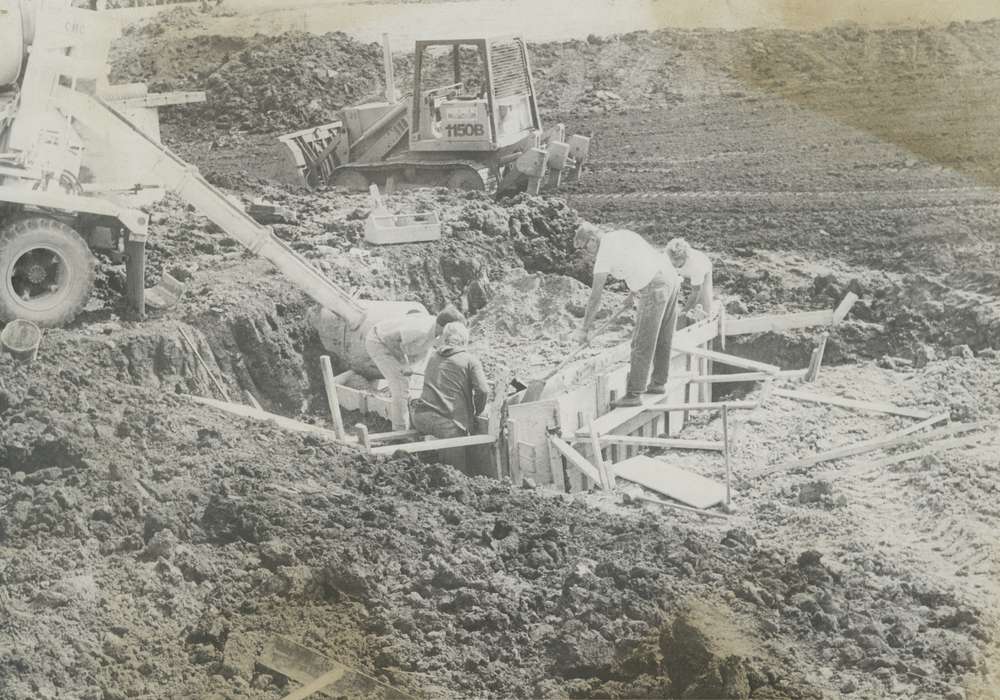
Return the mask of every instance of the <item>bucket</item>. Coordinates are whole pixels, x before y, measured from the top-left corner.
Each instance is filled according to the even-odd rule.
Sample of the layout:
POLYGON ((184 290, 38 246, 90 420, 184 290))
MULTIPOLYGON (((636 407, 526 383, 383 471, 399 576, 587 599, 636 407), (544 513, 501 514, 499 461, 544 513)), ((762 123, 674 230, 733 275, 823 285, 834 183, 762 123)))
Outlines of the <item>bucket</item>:
POLYGON ((0 335, 0 346, 20 361, 30 362, 35 359, 42 335, 41 331, 37 325, 29 321, 17 319, 6 325, 0 335))

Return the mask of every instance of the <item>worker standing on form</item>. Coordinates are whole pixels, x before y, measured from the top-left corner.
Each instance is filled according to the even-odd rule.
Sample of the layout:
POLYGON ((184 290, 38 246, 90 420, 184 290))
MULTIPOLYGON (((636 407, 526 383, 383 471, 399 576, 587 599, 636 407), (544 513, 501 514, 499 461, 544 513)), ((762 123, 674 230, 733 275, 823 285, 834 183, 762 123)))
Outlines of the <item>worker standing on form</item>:
POLYGON ((449 304, 435 317, 421 312, 411 313, 401 317, 391 318, 375 324, 368 332, 365 339, 365 347, 370 357, 388 383, 392 398, 390 413, 393 430, 409 430, 409 416, 410 384, 413 374, 422 367, 437 337, 448 323, 465 320, 461 313, 449 304))
POLYGON ((713 300, 713 271, 711 261, 705 253, 692 248, 684 238, 675 238, 670 240, 666 247, 667 254, 680 277, 688 279, 692 287, 692 291, 686 300, 682 310, 679 324, 682 328, 691 321, 690 313, 694 312, 699 304, 706 317, 711 315, 713 300))
POLYGON ((600 305, 603 289, 609 275, 624 281, 632 294, 639 296, 636 323, 632 338, 630 364, 626 394, 615 406, 641 406, 640 393, 665 393, 669 371, 673 336, 676 320, 679 280, 677 273, 668 259, 636 233, 626 230, 604 231, 589 223, 583 223, 577 228, 573 246, 588 259, 594 260, 592 289, 581 328, 575 333, 575 339, 582 344, 589 342, 589 335, 600 305))

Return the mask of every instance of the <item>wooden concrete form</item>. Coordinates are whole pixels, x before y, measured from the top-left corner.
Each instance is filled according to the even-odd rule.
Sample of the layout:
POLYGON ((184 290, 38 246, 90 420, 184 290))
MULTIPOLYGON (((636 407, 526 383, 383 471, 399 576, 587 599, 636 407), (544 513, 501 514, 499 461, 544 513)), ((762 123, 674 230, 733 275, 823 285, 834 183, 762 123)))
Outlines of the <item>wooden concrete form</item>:
MULTIPOLYGON (((525 391, 508 398, 491 412, 492 420, 487 434, 453 439, 462 444, 490 445, 497 475, 517 483, 530 478, 536 485, 574 492, 587 489, 593 484, 613 489, 613 464, 641 452, 642 448, 695 449, 725 452, 725 444, 715 441, 687 441, 677 439, 689 412, 703 410, 759 408, 759 402, 713 402, 710 391, 715 383, 759 381, 769 390, 775 379, 802 379, 808 369, 785 371, 776 366, 716 351, 711 346, 717 338, 723 349, 725 336, 765 329, 832 324, 836 311, 811 312, 759 319, 726 319, 719 304, 713 315, 676 331, 666 394, 642 394, 642 407, 610 408, 615 397, 625 395, 631 343, 627 340, 596 357, 573 361, 551 374, 538 401, 525 401, 525 391), (734 374, 712 374, 715 362, 745 370, 734 374)), ((338 383, 338 394, 342 407, 388 413, 389 398, 374 397, 363 389, 338 383)), ((432 440, 380 445, 381 435, 368 435, 374 454, 387 454, 398 450, 423 451, 453 446, 451 441, 432 440)), ((336 378, 357 384, 357 378, 348 375, 336 378)), ((728 430, 731 440, 736 431, 728 430)))
MULTIPOLYGON (((530 478, 538 485, 576 490, 575 475, 580 474, 583 489, 593 477, 573 467, 563 454, 548 440, 550 432, 558 436, 574 436, 572 449, 589 460, 597 475, 601 476, 589 429, 594 428, 601 454, 600 462, 608 461, 608 473, 613 473, 610 465, 622 458, 632 456, 643 446, 638 439, 654 440, 663 434, 678 435, 683 425, 684 409, 648 412, 642 407, 610 409, 613 397, 625 394, 630 342, 625 342, 596 358, 581 360, 566 367, 548 381, 542 400, 522 403, 518 398, 508 403, 507 436, 516 435, 516 445, 507 445, 510 479, 530 478), (607 441, 600 439, 609 436, 633 437, 637 440, 607 441)), ((694 363, 692 371, 687 371, 687 354, 676 348, 672 355, 670 375, 666 394, 642 394, 643 405, 664 404, 672 408, 686 405, 687 382, 709 372, 709 363, 694 363)), ((717 336, 719 328, 718 316, 714 315, 675 332, 675 343, 687 347, 707 344, 717 336)))

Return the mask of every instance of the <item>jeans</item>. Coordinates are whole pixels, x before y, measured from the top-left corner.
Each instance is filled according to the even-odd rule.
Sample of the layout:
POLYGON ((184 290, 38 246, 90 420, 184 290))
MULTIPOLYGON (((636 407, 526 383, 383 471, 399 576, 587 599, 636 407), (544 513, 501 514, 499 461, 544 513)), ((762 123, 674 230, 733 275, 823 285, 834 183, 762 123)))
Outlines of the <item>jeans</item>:
MULTIPOLYGON (((439 438, 461 437, 468 434, 455 421, 440 414, 436 411, 423 405, 418 400, 410 403, 411 420, 413 428, 422 433, 439 438)), ((438 450, 441 461, 464 471, 466 467, 466 447, 461 447, 438 450)))
POLYGON ((627 392, 637 394, 645 391, 648 378, 650 384, 665 384, 668 378, 671 358, 672 342, 677 316, 679 285, 669 285, 661 275, 657 274, 649 284, 640 291, 637 311, 636 324, 631 343, 630 366, 627 383, 627 392), (650 378, 650 365, 653 373, 650 378))
POLYGON ((390 389, 392 400, 390 408, 390 418, 393 430, 409 430, 409 416, 408 405, 410 398, 410 377, 403 375, 403 366, 382 343, 374 333, 370 332, 365 341, 366 350, 376 366, 382 373, 387 382, 390 389))

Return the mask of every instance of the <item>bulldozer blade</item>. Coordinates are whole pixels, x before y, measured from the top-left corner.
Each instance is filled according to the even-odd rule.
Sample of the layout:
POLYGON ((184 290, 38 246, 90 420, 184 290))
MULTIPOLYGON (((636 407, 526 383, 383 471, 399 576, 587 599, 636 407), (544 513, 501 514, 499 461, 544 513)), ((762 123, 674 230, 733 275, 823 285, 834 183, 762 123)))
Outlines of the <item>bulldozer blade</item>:
POLYGON ((179 302, 186 288, 182 283, 165 271, 162 275, 159 283, 155 286, 145 290, 145 305, 153 308, 159 310, 171 308, 179 302))
POLYGON ((340 698, 381 698, 387 700, 412 700, 413 696, 374 679, 346 665, 329 658, 315 650, 280 636, 265 643, 257 662, 263 666, 305 686, 315 685, 318 678, 331 681, 314 690, 315 695, 340 698))

